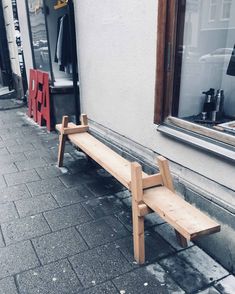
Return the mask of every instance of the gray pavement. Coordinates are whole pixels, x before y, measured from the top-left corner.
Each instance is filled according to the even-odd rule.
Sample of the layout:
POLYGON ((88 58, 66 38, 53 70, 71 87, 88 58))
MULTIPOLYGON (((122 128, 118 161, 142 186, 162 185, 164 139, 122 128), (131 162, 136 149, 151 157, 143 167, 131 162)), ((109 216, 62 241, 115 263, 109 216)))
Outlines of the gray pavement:
POLYGON ((56 167, 58 137, 57 133, 48 133, 44 128, 40 128, 25 116, 26 109, 0 111, 0 225, 0 294, 33 294, 39 293, 72 294, 139 293, 201 293, 206 294, 235 293, 235 278, 213 259, 193 243, 186 249, 181 249, 175 241, 174 231, 161 219, 153 214, 146 217, 146 264, 142 266, 137 265, 133 258, 130 200, 130 194, 113 178, 83 154, 67 143, 64 166, 60 169, 56 167))

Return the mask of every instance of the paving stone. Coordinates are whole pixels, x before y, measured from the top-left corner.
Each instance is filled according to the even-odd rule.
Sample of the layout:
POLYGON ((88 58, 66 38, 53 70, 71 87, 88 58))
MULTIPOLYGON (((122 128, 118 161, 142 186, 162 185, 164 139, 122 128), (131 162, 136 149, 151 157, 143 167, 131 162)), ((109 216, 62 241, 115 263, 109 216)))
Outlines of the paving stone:
POLYGON ((69 258, 72 265, 77 274, 79 279, 85 287, 89 287, 93 285, 101 283, 125 273, 132 269, 132 265, 129 264, 118 249, 112 244, 108 245, 104 245, 100 247, 80 253, 74 256, 69 258))
POLYGON ((61 181, 57 178, 53 178, 49 179, 33 182, 27 184, 27 186, 29 190, 32 195, 37 195, 49 193, 54 191, 63 189, 65 188, 61 181))
POLYGON ((19 170, 20 171, 24 171, 33 169, 39 167, 48 165, 48 163, 42 158, 37 158, 32 160, 28 160, 20 161, 15 163, 17 167, 19 170))
POLYGON ((196 246, 189 248, 179 253, 178 254, 179 257, 183 259, 189 264, 200 272, 204 277, 207 280, 208 284, 214 281, 218 280, 228 275, 229 273, 219 264, 214 260, 207 254, 197 246, 196 246))
POLYGON ((100 196, 111 195, 121 191, 125 190, 124 186, 119 183, 116 179, 112 178, 101 178, 100 176, 97 180, 90 183, 87 183, 88 188, 94 193, 98 196, 100 196))
MULTIPOLYGON (((152 262, 156 260, 167 256, 173 253, 174 253, 174 249, 166 242, 156 234, 150 234, 147 230, 145 233, 145 259, 146 263, 152 262)), ((130 262, 135 263, 134 257, 133 246, 133 240, 132 236, 116 241, 115 243, 116 245, 130 262)))
POLYGON ((15 206, 13 202, 8 202, 10 203, 0 204, 0 221, 1 225, 2 223, 10 221, 18 218, 18 214, 16 210, 15 206))
POLYGON ((45 212, 44 215, 48 222, 52 230, 57 230, 75 225, 77 225, 88 221, 92 219, 91 218, 90 216, 83 207, 79 204, 76 204, 68 206, 61 208, 55 209, 52 211, 45 212))
POLYGON ((64 166, 68 169, 70 174, 77 174, 85 171, 87 172, 91 167, 88 160, 86 159, 81 158, 77 159, 72 160, 74 161, 69 161, 64 164, 64 166))
POLYGON ((37 171, 31 170, 27 171, 25 171, 14 173, 8 174, 4 176, 6 181, 8 185, 8 186, 19 185, 17 184, 27 183, 40 180, 40 178, 36 172, 37 171))
POLYGON ((84 201, 88 200, 86 199, 94 198, 94 194, 89 190, 87 189, 85 185, 81 185, 74 188, 66 189, 65 189, 58 191, 52 193, 53 196, 59 204, 61 206, 66 206, 72 204, 78 203, 84 201))
POLYGON ((211 288, 208 288, 202 291, 196 293, 199 294, 219 294, 221 293, 217 291, 214 287, 209 287, 211 288))
POLYGON ((8 150, 4 147, 0 147, 0 156, 4 155, 8 155, 9 154, 8 150))
POLYGON ((122 201, 123 205, 124 203, 125 208, 129 210, 130 212, 132 209, 132 198, 130 197, 126 197, 128 198, 124 198, 122 201))
POLYGON ((90 288, 85 290, 80 293, 82 294, 116 294, 120 293, 114 286, 111 282, 106 282, 106 283, 90 288))
POLYGON ((41 262, 44 264, 71 256, 88 249, 88 247, 84 241, 74 227, 65 229, 42 236, 33 240, 34 247, 41 262))
POLYGON ((80 225, 77 227, 79 231, 87 243, 91 248, 100 245, 119 239, 128 235, 129 233, 124 227, 115 217, 111 216, 102 219, 87 223, 80 225))
POLYGON ((151 213, 145 216, 145 227, 148 228, 155 226, 157 226, 166 222, 156 213, 151 213))
POLYGON ((10 140, 4 140, 0 141, 0 147, 6 147, 18 145, 18 144, 16 140, 8 139, 10 140))
POLYGON ((0 176, 0 189, 6 187, 6 183, 3 176, 1 174, 0 176))
POLYGON ((40 151, 38 150, 29 151, 24 153, 27 159, 31 160, 33 159, 40 158, 44 158, 47 162, 52 163, 50 162, 55 163, 56 161, 56 157, 55 155, 53 159, 52 156, 48 149, 42 150, 40 148, 40 151))
POLYGON ((113 196, 103 196, 105 197, 101 197, 89 200, 83 203, 84 206, 95 219, 98 218, 106 216, 123 210, 123 205, 121 201, 113 196))
POLYGON ((120 211, 119 211, 114 214, 123 225, 131 232, 132 232, 132 216, 131 212, 124 210, 120 211))
MULTIPOLYGON (((153 230, 159 234, 164 239, 173 247, 177 250, 181 250, 183 249, 179 244, 177 241, 174 229, 173 228, 173 227, 166 223, 161 225, 160 225, 153 228, 153 230)), ((193 246, 193 243, 189 241, 188 242, 188 246, 193 246)))
POLYGON ((3 234, 6 244, 10 244, 19 241, 24 240, 43 235, 50 232, 50 229, 48 225, 42 215, 34 215, 36 216, 32 216, 24 218, 19 219, 13 222, 7 223, 2 224, 2 230, 3 234))
POLYGON ((44 194, 36 197, 25 199, 20 200, 15 202, 15 204, 19 213, 20 217, 28 216, 38 214, 38 213, 47 211, 58 207, 58 205, 54 199, 50 194, 44 194))
POLYGON ((55 177, 63 175, 63 174, 69 172, 65 169, 59 168, 56 166, 44 166, 46 167, 42 167, 36 168, 36 170, 39 175, 42 179, 46 179, 55 177))
POLYGON ((86 183, 90 181, 92 181, 92 179, 90 175, 83 173, 79 173, 75 174, 72 174, 60 176, 60 178, 64 185, 68 188, 81 185, 82 184, 86 183))
POLYGON ((79 293, 79 288, 81 287, 81 283, 80 283, 67 260, 57 262, 37 268, 21 274, 17 275, 16 279, 19 286, 19 290, 21 294, 33 294, 37 293, 44 294, 75 294, 79 293))
POLYGON ((25 155, 23 154, 25 153, 16 153, 16 154, 0 155, 0 161, 1 165, 3 163, 12 163, 16 161, 20 161, 26 159, 25 155))
POLYGON ((0 188, 0 203, 5 203, 13 201, 24 198, 28 198, 31 197, 31 196, 27 188, 24 184, 20 184, 22 185, 18 185, 10 187, 4 188, 0 188))
POLYGON ((169 272, 173 279, 179 284, 181 288, 190 293, 195 292, 206 287, 208 283, 208 282, 207 278, 196 269, 194 268, 183 259, 179 258, 179 256, 176 256, 178 255, 166 258, 159 261, 160 265, 162 265, 165 270, 169 272))
POLYGON ((1 267, 0 275, 0 279, 29 269, 39 266, 39 262, 36 256, 30 241, 24 241, 4 248, 0 248, 0 269, 1 267))
POLYGON ((35 147, 33 145, 29 143, 30 144, 23 144, 16 146, 9 146, 8 149, 11 154, 18 153, 26 152, 30 151, 35 150, 35 147))
POLYGON ((1 175, 11 173, 18 172, 18 170, 15 164, 13 163, 2 163, 1 166, 0 174, 3 174, 1 175))
POLYGON ((185 293, 172 279, 170 276, 159 264, 156 263, 145 267, 140 268, 128 273, 114 279, 113 282, 120 292, 118 293, 123 293, 134 294, 138 293, 145 294, 143 293, 149 294, 174 293, 176 294, 185 293))
MULTIPOLYGON (((35 145, 40 146, 41 142, 41 140, 38 136, 37 133, 34 137, 30 136, 24 136, 20 138, 16 138, 18 139, 14 140, 18 143, 16 144, 22 145, 27 143, 28 144, 32 142, 33 146, 35 147, 35 145)), ((33 131, 36 133, 36 130, 33 131)), ((37 149, 36 147, 35 149, 37 149)))
POLYGON ((113 195, 120 199, 123 199, 131 197, 131 194, 129 190, 125 190, 115 193, 115 195, 113 195))
POLYGON ((0 294, 18 294, 14 280, 14 278, 10 277, 8 278, 7 278, 0 280, 0 294))
POLYGON ((231 275, 229 275, 229 276, 221 280, 215 284, 215 286, 219 291, 220 293, 225 294, 234 294, 235 292, 235 276, 231 275))
POLYGON ((5 247, 5 244, 3 238, 1 230, 0 232, 0 247, 5 247))

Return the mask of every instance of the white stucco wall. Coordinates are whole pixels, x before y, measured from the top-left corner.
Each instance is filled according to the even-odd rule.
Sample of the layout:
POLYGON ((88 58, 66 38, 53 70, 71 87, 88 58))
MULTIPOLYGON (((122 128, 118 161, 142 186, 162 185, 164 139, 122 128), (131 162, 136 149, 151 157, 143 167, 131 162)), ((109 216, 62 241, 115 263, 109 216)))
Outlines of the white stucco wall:
POLYGON ((77 28, 81 86, 82 106, 83 111, 87 112, 90 118, 103 125, 107 126, 117 132, 129 137, 131 135, 132 139, 139 141, 142 136, 143 131, 145 134, 143 144, 149 146, 152 140, 153 124, 153 114, 155 71, 156 16, 157 9, 156 0, 145 1, 141 0, 102 1, 89 0, 79 2, 75 12, 78 22, 77 28))
POLYGON ((235 190, 235 168, 231 163, 223 161, 221 158, 208 155, 207 151, 199 151, 177 141, 165 137, 156 132, 156 126, 153 122, 156 55, 157 1, 153 0, 144 1, 140 0, 118 1, 102 0, 81 0, 75 3, 75 11, 80 79, 82 111, 88 114, 91 120, 123 136, 128 138, 153 151, 162 154, 173 161, 229 188, 235 190))

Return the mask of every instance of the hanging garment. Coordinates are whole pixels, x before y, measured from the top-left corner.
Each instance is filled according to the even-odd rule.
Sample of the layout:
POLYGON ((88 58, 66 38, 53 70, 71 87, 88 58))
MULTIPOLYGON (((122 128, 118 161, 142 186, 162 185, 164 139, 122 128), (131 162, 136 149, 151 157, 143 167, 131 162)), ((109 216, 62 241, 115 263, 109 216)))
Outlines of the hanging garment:
POLYGON ((234 46, 230 60, 227 71, 227 75, 235 76, 235 44, 234 46))
MULTIPOLYGON (((59 69, 64 72, 66 68, 70 68, 71 63, 72 65, 71 46, 71 39, 70 34, 69 21, 68 14, 65 14, 65 15, 59 18, 57 24, 57 40, 55 56, 55 63, 56 61, 59 65, 59 69)), ((67 69, 66 72, 70 72, 67 69)))

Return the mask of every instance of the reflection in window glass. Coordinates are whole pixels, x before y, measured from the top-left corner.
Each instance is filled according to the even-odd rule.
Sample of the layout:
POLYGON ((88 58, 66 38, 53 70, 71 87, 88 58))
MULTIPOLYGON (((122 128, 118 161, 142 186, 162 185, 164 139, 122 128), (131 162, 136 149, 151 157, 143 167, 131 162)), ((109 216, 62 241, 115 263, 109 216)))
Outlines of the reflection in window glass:
POLYGON ((49 54, 47 38, 45 19, 44 15, 43 6, 43 0, 28 0, 28 5, 29 17, 32 39, 32 43, 36 68, 47 72, 50 70, 49 59, 49 54))
POLYGON ((210 0, 210 10, 209 17, 209 21, 214 21, 216 18, 217 2, 217 0, 210 0))
POLYGON ((178 56, 182 54, 182 60, 178 116, 185 119, 200 123, 217 124, 235 120, 235 52, 234 48, 235 44, 235 0, 228 1, 192 0, 186 0, 185 25, 183 42, 178 49, 178 56), (213 22, 208 22, 211 16, 212 8, 217 3, 219 11, 223 11, 223 16, 230 19, 226 22, 219 16, 215 18, 213 22), (229 14, 227 11, 229 6, 229 14))
POLYGON ((222 19, 227 20, 229 20, 230 16, 231 4, 232 4, 231 2, 233 1, 229 0, 223 0, 222 15, 222 19))

